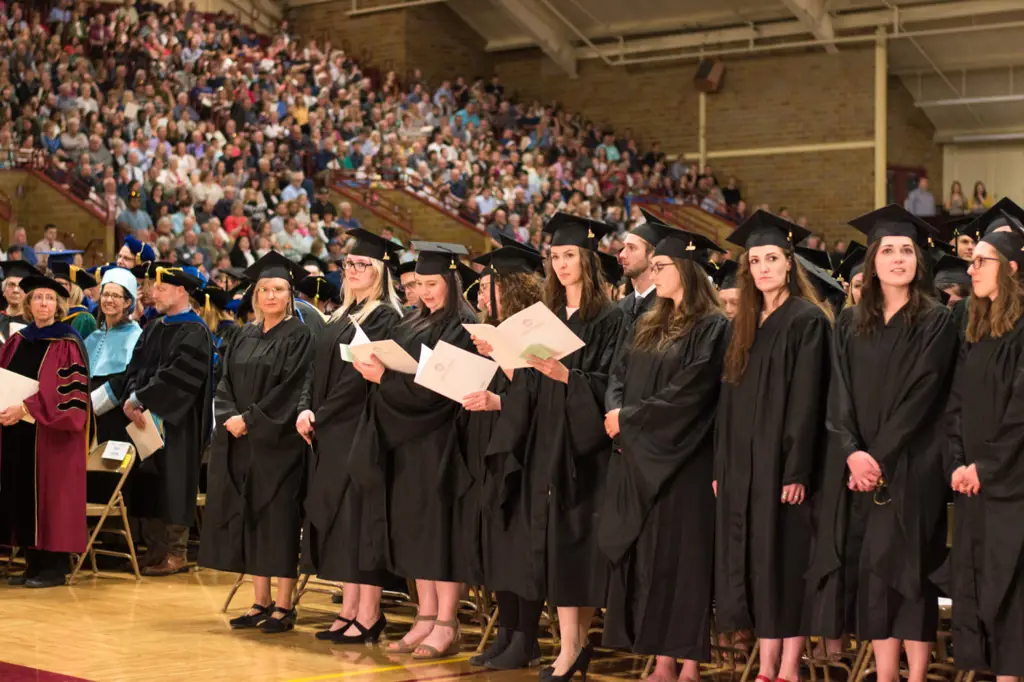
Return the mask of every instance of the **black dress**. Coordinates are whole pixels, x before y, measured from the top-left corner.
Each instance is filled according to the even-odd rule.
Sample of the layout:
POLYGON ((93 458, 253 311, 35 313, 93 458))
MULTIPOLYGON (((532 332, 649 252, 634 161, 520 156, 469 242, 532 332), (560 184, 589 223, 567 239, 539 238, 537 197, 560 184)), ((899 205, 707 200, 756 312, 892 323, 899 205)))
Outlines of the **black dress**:
POLYGON ((807 578, 813 607, 810 634, 834 637, 853 632, 861 640, 896 638, 914 641, 934 641, 937 626, 937 590, 927 576, 942 563, 945 537, 945 499, 948 486, 943 474, 941 415, 945 409, 957 351, 957 332, 950 310, 934 302, 910 325, 901 311, 870 336, 855 334, 854 309, 845 310, 837 322, 833 346, 833 364, 828 407, 829 450, 819 502, 819 526, 807 578), (872 492, 849 491, 847 457, 859 449, 867 452, 879 463, 887 488, 872 492))
MULTIPOLYGON (((472 485, 463 460, 451 454, 457 450, 449 441, 457 436, 452 426, 461 408, 458 403, 414 383, 414 376, 385 370, 379 388, 372 392, 358 426, 351 450, 350 473, 365 495, 359 562, 361 570, 386 569, 402 577, 452 582, 457 580, 457 571, 453 563, 453 540, 465 531, 457 526, 456 506, 472 485)), ((440 339, 468 351, 474 346, 463 324, 476 322, 472 315, 447 317, 442 314, 409 316, 394 328, 391 337, 413 357, 419 357, 421 344, 434 348, 440 339)))
POLYGON ((998 675, 1024 677, 1024 512, 1024 386, 1024 316, 1012 330, 999 339, 989 337, 962 349, 946 424, 950 427, 951 464, 948 475, 960 465, 975 464, 981 486, 979 496, 956 495, 955 523, 951 556, 952 578, 950 596, 953 600, 952 628, 957 667, 963 670, 988 670, 998 675))
POLYGON ((621 449, 611 458, 597 536, 602 550, 613 563, 603 638, 604 646, 627 649, 637 653, 709 661, 715 503, 711 485, 714 456, 714 425, 728 328, 726 317, 716 313, 696 323, 692 330, 663 350, 634 350, 624 345, 607 396, 607 410, 619 409, 620 432, 616 440, 621 449))
POLYGON ((214 438, 209 469, 206 518, 203 524, 199 563, 213 569, 262 576, 296 578, 306 470, 306 445, 295 429, 296 407, 313 354, 312 332, 296 317, 290 317, 264 333, 262 324, 247 325, 235 338, 223 361, 225 373, 218 387, 215 403, 217 429, 214 438), (248 433, 235 439, 223 425, 232 416, 243 416, 248 433))
MULTIPOLYGON (((310 559, 319 577, 326 580, 382 586, 385 579, 381 571, 364 571, 359 568, 359 540, 362 523, 364 499, 358 486, 352 483, 349 473, 349 459, 356 428, 375 385, 366 381, 352 365, 341 358, 338 345, 350 343, 356 331, 348 316, 357 313, 361 306, 350 309, 343 317, 327 325, 316 340, 314 360, 309 370, 305 387, 299 399, 298 413, 308 409, 315 413, 314 460, 311 464, 306 510, 308 522, 310 559)), ((371 340, 387 339, 401 317, 400 312, 385 304, 380 304, 359 324, 371 340)))
POLYGON ((624 322, 624 313, 611 302, 591 320, 581 321, 578 313, 567 319, 564 307, 555 312, 586 345, 561 361, 570 372, 568 385, 537 374, 527 374, 528 381, 512 381, 487 456, 504 459, 506 476, 520 475, 513 463, 522 462, 520 501, 525 538, 509 590, 527 600, 546 599, 551 606, 604 606, 610 565, 597 544, 597 517, 612 447, 604 429, 605 394, 617 344, 624 322))
POLYGON ((738 384, 723 383, 716 428, 716 472, 717 490, 715 603, 717 627, 726 632, 754 629, 758 637, 772 639, 807 635, 804 609, 805 575, 813 539, 813 502, 826 453, 825 406, 829 380, 831 321, 814 303, 791 295, 757 330, 746 370, 738 384), (805 501, 799 505, 781 503, 782 487, 792 484, 805 485, 805 501))

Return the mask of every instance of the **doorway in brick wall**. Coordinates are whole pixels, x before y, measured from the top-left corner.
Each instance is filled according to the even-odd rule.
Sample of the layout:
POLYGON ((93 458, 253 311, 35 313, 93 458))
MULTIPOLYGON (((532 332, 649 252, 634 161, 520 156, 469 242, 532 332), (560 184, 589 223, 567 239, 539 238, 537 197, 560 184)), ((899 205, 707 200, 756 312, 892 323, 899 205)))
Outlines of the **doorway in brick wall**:
POLYGON ((917 188, 919 180, 927 177, 927 171, 922 167, 897 166, 891 165, 887 167, 887 204, 903 205, 909 193, 917 188))

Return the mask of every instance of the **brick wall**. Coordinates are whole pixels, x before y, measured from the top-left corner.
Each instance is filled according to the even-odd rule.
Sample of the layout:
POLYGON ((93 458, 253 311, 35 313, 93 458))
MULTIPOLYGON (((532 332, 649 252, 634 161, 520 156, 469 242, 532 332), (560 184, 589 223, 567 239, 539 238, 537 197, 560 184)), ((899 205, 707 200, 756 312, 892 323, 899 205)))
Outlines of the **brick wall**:
POLYGON ((403 12, 406 16, 405 35, 406 61, 409 68, 420 68, 429 83, 435 85, 446 79, 462 75, 469 79, 479 76, 488 79, 492 70, 492 56, 484 50, 486 40, 470 27, 449 7, 442 5, 411 7, 403 12))
POLYGON ((887 103, 888 142, 887 149, 887 164, 909 167, 922 166, 926 169, 931 186, 931 191, 939 201, 945 195, 945 188, 943 182, 943 153, 942 146, 934 141, 935 127, 921 109, 915 106, 913 97, 898 78, 890 77, 888 86, 887 103))
MULTIPOLYGON (((314 38, 322 45, 327 40, 335 47, 341 47, 364 63, 386 71, 393 69, 404 75, 406 69, 406 13, 402 10, 352 17, 346 13, 352 8, 350 3, 338 0, 318 4, 289 9, 288 15, 292 31, 303 40, 314 38)), ((369 4, 361 1, 361 6, 369 4)), ((382 5, 385 0, 378 0, 382 5)))

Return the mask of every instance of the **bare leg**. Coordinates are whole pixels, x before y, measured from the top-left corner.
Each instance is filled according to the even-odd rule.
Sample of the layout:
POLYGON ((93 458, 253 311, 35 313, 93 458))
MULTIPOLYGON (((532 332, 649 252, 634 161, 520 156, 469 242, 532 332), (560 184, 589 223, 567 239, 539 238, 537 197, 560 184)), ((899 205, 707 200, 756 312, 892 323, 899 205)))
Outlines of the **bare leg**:
MULTIPOLYGON (((342 593, 343 603, 338 615, 338 619, 351 620, 356 618, 361 598, 360 585, 353 583, 344 583, 342 593)), ((339 620, 335 620, 330 629, 333 632, 346 626, 339 620)))
POLYGON ((575 607, 557 607, 560 641, 560 651, 553 665, 555 675, 563 675, 573 663, 579 652, 584 646, 581 640, 580 623, 580 609, 575 607))
POLYGON ((678 676, 678 671, 675 658, 665 656, 656 656, 655 667, 651 674, 646 678, 650 682, 674 682, 678 676))
MULTIPOLYGON (((293 605, 294 588, 296 583, 296 579, 290 578, 277 578, 277 598, 276 605, 283 609, 290 610, 293 605)), ((275 611, 272 617, 279 618, 283 618, 285 615, 275 611)), ((267 584, 269 589, 269 578, 267 584)))
POLYGON ((877 682, 899 682, 900 640, 893 638, 883 640, 874 640, 872 643, 877 674, 877 682))
POLYGON ((679 682, 699 682, 700 676, 700 670, 698 661, 687 659, 684 658, 681 671, 678 678, 679 682))
MULTIPOLYGON (((438 595, 435 581, 417 579, 416 584, 418 599, 418 616, 423 617, 432 616, 436 617, 438 613, 438 595)), ((434 626, 434 620, 416 622, 403 638, 401 644, 393 643, 387 647, 391 650, 395 650, 403 646, 417 645, 430 634, 434 626)))
POLYGON ((928 668, 931 658, 932 643, 928 642, 910 641, 908 640, 904 642, 904 647, 907 653, 907 657, 909 666, 909 682, 925 682, 928 668))
POLYGON ((803 653, 805 637, 791 637, 783 640, 782 645, 782 656, 781 663, 777 677, 781 678, 790 682, 799 682, 800 665, 803 653))
POLYGON ((596 609, 593 607, 578 607, 580 635, 580 647, 586 647, 589 643, 589 632, 596 609))
POLYGON ((779 669, 780 659, 782 652, 782 639, 759 639, 759 669, 758 674, 774 681, 779 675, 779 669))
MULTIPOLYGON (((437 598, 437 622, 457 622, 459 598, 461 593, 462 583, 440 582, 435 582, 437 598)), ((444 651, 454 642, 458 628, 439 625, 435 624, 433 629, 422 644, 433 647, 437 651, 444 651)), ((419 655, 428 655, 432 652, 425 649, 419 648, 415 651, 419 655)))
POLYGON ((1021 678, 1013 676, 1004 676, 1000 675, 996 677, 996 682, 1019 682, 1021 678))
MULTIPOLYGON (((266 577, 252 576, 252 581, 254 592, 254 603, 267 608, 272 602, 271 593, 271 586, 270 579, 266 577)), ((256 615, 257 611, 251 608, 245 615, 256 615)))

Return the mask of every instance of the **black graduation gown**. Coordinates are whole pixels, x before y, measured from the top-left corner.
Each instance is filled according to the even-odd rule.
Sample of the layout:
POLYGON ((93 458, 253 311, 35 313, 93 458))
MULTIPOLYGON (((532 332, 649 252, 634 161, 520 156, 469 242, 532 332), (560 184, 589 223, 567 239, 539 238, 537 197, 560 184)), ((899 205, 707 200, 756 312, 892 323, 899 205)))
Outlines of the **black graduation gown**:
POLYGON ((165 523, 189 527, 194 523, 201 456, 210 439, 213 395, 212 376, 213 345, 210 331, 196 314, 188 313, 157 318, 146 324, 126 372, 125 399, 135 393, 139 401, 164 421, 164 447, 139 465, 133 475, 133 495, 127 502, 133 516, 145 518, 161 518, 165 523))
MULTIPOLYGON (((356 428, 366 403, 375 385, 366 381, 352 365, 341 358, 339 345, 350 343, 356 331, 348 316, 359 311, 354 307, 338 320, 327 325, 316 341, 314 360, 308 372, 305 387, 299 399, 298 413, 308 409, 315 413, 315 436, 306 507, 309 530, 309 557, 319 577, 326 580, 383 586, 384 577, 380 571, 362 571, 359 567, 359 542, 364 500, 359 487, 352 484, 349 472, 349 456, 356 428)), ((359 324, 371 340, 387 339, 401 318, 400 312, 385 304, 380 304, 359 324)))
POLYGON ((772 639, 787 638, 806 634, 804 618, 805 573, 813 537, 812 508, 825 452, 825 407, 829 374, 831 321, 814 303, 791 295, 758 329, 749 354, 747 369, 738 384, 723 384, 716 427, 716 468, 717 494, 715 603, 717 627, 726 632, 754 629, 758 637, 772 639), (802 483, 806 489, 805 502, 796 506, 780 502, 783 486, 802 483))
POLYGON ((586 345, 561 361, 570 373, 568 385, 537 374, 522 382, 514 381, 506 399, 486 456, 503 458, 506 476, 522 475, 520 504, 527 537, 521 549, 524 555, 509 590, 528 600, 546 599, 553 606, 604 606, 610 566, 597 544, 597 515, 612 447, 604 429, 605 391, 625 319, 622 310, 611 302, 591 320, 581 321, 577 313, 567 320, 565 308, 555 312, 586 345), (522 472, 517 472, 514 463, 521 462, 522 472))
MULTIPOLYGON (((452 426, 461 407, 458 403, 414 383, 414 377, 386 369, 379 387, 372 392, 356 430, 350 456, 350 474, 366 495, 358 561, 362 570, 386 569, 402 577, 452 582, 457 578, 452 562, 453 537, 464 531, 455 527, 457 516, 452 512, 472 483, 461 458, 450 455, 458 450, 449 441, 456 436, 452 426)), ((476 321, 471 315, 426 320, 415 314, 394 327, 391 337, 413 357, 419 357, 421 343, 433 349, 440 339, 467 351, 474 348, 469 334, 462 325, 476 321)))
POLYGON ((940 421, 946 406, 959 338, 949 309, 935 302, 909 326, 901 311, 872 335, 855 335, 854 309, 845 310, 836 323, 827 422, 830 440, 819 501, 819 526, 807 578, 812 608, 810 634, 836 637, 845 632, 867 640, 895 638, 917 641, 933 641, 937 627, 937 591, 927 577, 942 561, 945 536, 945 490, 940 421), (883 491, 859 493, 848 490, 847 456, 858 450, 867 451, 880 464, 887 487, 883 491))
POLYGON ((961 343, 965 338, 968 319, 967 311, 971 298, 968 296, 954 303, 951 310, 956 326, 960 335, 961 343))
POLYGON ((206 515, 202 530, 199 564, 213 569, 262 576, 296 578, 306 470, 306 445, 295 429, 296 407, 313 355, 312 332, 296 317, 290 317, 264 333, 262 324, 249 325, 237 335, 222 362, 225 370, 214 401, 216 424, 208 475, 206 515), (247 434, 235 439, 223 425, 229 418, 241 415, 246 423, 247 434))
POLYGON ((10 338, 10 327, 12 322, 23 325, 29 325, 28 321, 21 315, 12 316, 5 313, 0 313, 0 337, 2 337, 1 343, 6 342, 6 340, 10 338))
POLYGON ((310 330, 315 338, 322 332, 326 325, 326 320, 322 313, 314 306, 308 302, 296 299, 295 304, 296 311, 301 320, 310 330))
POLYGON ((698 322, 691 331, 662 351, 623 348, 607 396, 607 410, 619 409, 620 432, 616 440, 621 449, 611 457, 597 535, 602 552, 613 562, 602 645, 648 655, 665 655, 683 659, 710 660, 710 631, 714 550, 714 498, 711 486, 714 456, 714 424, 729 322, 718 312, 698 322))
POLYGON ((655 293, 652 291, 647 296, 642 298, 638 305, 636 300, 638 296, 635 290, 621 299, 616 303, 625 315, 627 324, 631 326, 635 324, 638 318, 650 309, 656 297, 655 293))
POLYGON ((982 487, 979 496, 957 495, 951 561, 952 577, 950 595, 953 601, 952 630, 957 666, 963 670, 989 670, 998 675, 1024 676, 1024 494, 1024 368, 1024 317, 1020 318, 1015 328, 999 339, 987 338, 962 349, 948 415, 952 461, 947 474, 962 465, 975 464, 982 487))

